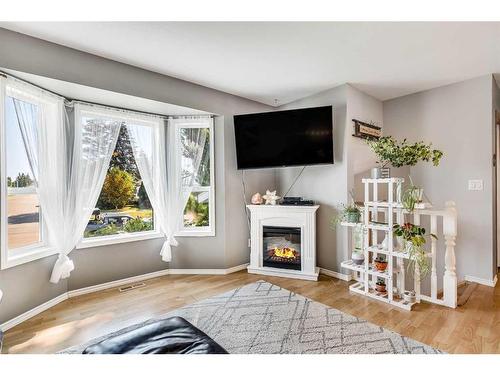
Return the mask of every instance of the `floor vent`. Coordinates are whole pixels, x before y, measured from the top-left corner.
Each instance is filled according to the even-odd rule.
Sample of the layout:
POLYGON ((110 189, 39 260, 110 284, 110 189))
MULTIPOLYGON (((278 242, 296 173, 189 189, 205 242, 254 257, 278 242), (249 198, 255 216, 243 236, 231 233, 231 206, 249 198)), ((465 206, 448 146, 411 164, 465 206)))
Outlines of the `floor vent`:
POLYGON ((146 284, 142 282, 140 283, 138 283, 121 287, 119 289, 120 292, 124 292, 139 288, 146 286, 146 284))

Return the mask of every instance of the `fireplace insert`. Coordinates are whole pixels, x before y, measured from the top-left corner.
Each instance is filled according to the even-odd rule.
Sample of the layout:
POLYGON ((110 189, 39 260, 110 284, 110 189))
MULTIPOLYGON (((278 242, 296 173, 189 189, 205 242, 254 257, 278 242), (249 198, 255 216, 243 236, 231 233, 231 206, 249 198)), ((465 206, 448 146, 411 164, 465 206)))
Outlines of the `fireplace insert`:
POLYGON ((263 266, 266 267, 280 268, 294 270, 301 270, 301 228, 289 227, 263 226, 263 266))

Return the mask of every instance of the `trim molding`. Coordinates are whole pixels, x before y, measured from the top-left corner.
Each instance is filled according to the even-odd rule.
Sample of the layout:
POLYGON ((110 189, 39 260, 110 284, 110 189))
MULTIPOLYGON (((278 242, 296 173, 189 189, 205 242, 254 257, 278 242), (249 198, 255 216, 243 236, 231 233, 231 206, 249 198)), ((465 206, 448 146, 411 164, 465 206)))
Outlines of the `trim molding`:
POLYGON ((496 284, 498 280, 498 275, 494 275, 496 276, 492 279, 494 280, 490 280, 479 278, 472 276, 466 275, 464 279, 467 281, 476 283, 491 287, 495 287, 496 284))
POLYGON ((169 274, 169 269, 163 270, 145 274, 108 282, 96 285, 73 290, 67 292, 69 298, 91 293, 120 286, 127 284, 167 275, 169 274))
POLYGON ((350 273, 349 275, 341 273, 323 268, 320 268, 320 273, 328 276, 336 278, 342 280, 346 281, 350 281, 352 280, 352 276, 350 273))
POLYGON ((15 317, 7 321, 0 325, 1 331, 6 331, 52 307, 68 299, 79 296, 136 282, 172 274, 183 274, 218 275, 224 275, 240 271, 246 269, 248 263, 225 269, 166 269, 154 272, 113 281, 100 284, 79 289, 71 290, 62 294, 15 317))
POLYGON ((246 269, 249 263, 245 263, 237 266, 225 269, 169 269, 169 274, 182 275, 225 275, 240 271, 246 269))
POLYGON ((68 299, 68 293, 62 293, 62 294, 40 305, 39 305, 0 325, 0 330, 6 331, 27 320, 54 306, 68 299))

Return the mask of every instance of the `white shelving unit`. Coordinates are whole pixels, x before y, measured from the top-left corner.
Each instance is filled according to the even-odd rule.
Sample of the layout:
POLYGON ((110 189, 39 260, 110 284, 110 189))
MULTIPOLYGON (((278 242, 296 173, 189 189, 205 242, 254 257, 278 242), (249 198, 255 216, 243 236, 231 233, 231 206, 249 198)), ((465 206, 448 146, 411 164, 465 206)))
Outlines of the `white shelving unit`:
MULTIPOLYGON (((410 303, 403 301, 402 294, 405 290, 405 270, 404 259, 409 256, 398 247, 394 248, 392 227, 395 223, 403 224, 405 211, 401 202, 402 186, 404 179, 400 178, 387 178, 383 179, 363 179, 364 189, 364 209, 362 223, 340 223, 344 226, 363 228, 363 240, 364 264, 356 265, 351 259, 341 263, 342 267, 354 271, 357 282, 349 287, 352 292, 364 295, 396 306, 406 310, 411 310, 412 306, 420 301, 420 283, 415 283, 416 302, 410 303), (384 254, 388 265, 385 271, 380 273, 371 262, 380 254, 384 254), (375 290, 375 284, 378 278, 384 279, 387 291, 382 293, 375 290), (379 201, 379 188, 382 184, 387 191, 387 201, 379 201), (386 245, 383 249, 379 241, 387 238, 386 245)), ((427 204, 419 204, 415 209, 427 209, 427 204)), ((418 269, 414 272, 418 273, 418 269)))

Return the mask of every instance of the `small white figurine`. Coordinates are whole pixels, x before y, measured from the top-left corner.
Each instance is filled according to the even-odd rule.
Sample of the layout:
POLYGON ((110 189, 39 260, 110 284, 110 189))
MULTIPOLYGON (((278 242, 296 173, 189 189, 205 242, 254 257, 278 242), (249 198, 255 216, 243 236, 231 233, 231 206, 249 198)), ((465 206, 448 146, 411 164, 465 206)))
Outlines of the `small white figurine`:
POLYGON ((266 194, 262 197, 265 199, 265 205, 276 205, 276 201, 280 199, 281 197, 276 195, 276 190, 271 192, 268 190, 266 190, 266 194))
POLYGON ((260 193, 257 193, 253 195, 251 199, 251 203, 255 205, 261 205, 263 203, 263 199, 260 193))

